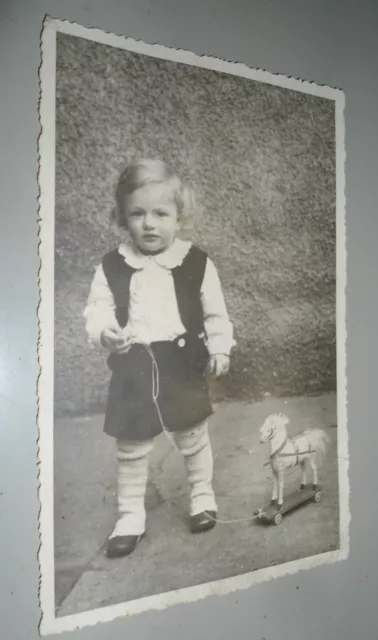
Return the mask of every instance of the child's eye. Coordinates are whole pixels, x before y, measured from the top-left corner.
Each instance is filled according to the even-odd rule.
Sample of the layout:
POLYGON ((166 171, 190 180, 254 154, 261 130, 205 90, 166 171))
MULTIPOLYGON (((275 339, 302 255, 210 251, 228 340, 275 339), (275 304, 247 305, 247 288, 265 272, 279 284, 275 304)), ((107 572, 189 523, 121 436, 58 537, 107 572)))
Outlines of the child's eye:
POLYGON ((140 218, 143 214, 143 212, 141 211, 134 211, 130 212, 129 216, 133 218, 140 218))
POLYGON ((157 210, 159 211, 156 211, 157 216, 160 217, 165 217, 169 214, 166 212, 161 210, 157 210))

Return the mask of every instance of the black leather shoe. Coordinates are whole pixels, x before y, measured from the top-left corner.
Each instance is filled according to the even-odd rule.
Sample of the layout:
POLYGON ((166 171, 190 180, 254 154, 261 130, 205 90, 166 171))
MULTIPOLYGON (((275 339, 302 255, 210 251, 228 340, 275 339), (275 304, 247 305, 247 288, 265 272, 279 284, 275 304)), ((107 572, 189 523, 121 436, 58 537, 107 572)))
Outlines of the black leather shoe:
POLYGON ((126 556, 132 553, 135 549, 140 540, 144 534, 139 535, 133 535, 117 536, 110 538, 108 542, 107 547, 106 553, 109 558, 114 558, 126 556))
POLYGON ((192 533, 199 533, 207 531, 213 528, 216 523, 217 515, 215 511, 204 511, 190 518, 190 527, 192 533))

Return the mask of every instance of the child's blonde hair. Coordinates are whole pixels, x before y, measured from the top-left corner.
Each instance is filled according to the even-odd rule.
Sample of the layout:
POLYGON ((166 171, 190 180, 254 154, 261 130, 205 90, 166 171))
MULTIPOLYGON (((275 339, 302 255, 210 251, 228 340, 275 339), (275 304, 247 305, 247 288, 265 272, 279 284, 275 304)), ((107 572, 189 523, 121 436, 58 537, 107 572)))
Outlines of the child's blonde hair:
POLYGON ((160 160, 142 159, 130 163, 121 173, 116 186, 115 195, 116 205, 112 212, 112 217, 119 227, 123 228, 127 228, 126 206, 127 197, 140 188, 152 184, 164 183, 170 185, 172 189, 174 199, 179 217, 187 216, 194 212, 196 204, 193 190, 183 186, 177 174, 164 162, 160 160))

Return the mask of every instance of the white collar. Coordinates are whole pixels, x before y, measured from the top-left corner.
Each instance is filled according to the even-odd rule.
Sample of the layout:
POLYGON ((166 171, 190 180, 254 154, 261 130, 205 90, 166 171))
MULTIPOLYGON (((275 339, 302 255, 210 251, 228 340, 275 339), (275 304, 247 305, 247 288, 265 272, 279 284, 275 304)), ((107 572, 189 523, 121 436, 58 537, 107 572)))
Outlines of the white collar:
POLYGON ((184 259, 188 253, 192 244, 190 241, 186 241, 176 238, 170 247, 165 251, 156 255, 148 255, 142 254, 134 244, 130 242, 123 243, 119 246, 118 250, 125 260, 126 263, 131 267, 138 270, 144 268, 153 261, 169 270, 181 265, 184 259))

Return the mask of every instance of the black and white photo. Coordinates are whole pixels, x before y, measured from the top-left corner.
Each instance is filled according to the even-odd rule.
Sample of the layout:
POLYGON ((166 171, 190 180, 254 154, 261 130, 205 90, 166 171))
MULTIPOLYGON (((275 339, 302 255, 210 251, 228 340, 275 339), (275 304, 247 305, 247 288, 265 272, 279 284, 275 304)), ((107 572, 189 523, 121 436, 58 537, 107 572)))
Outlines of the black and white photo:
POLYGON ((39 382, 38 387, 41 606, 43 634, 58 632, 251 587, 260 582, 348 557, 349 501, 345 355, 344 96, 340 90, 286 77, 205 56, 146 43, 47 18, 42 36, 39 160, 40 224, 39 382))

